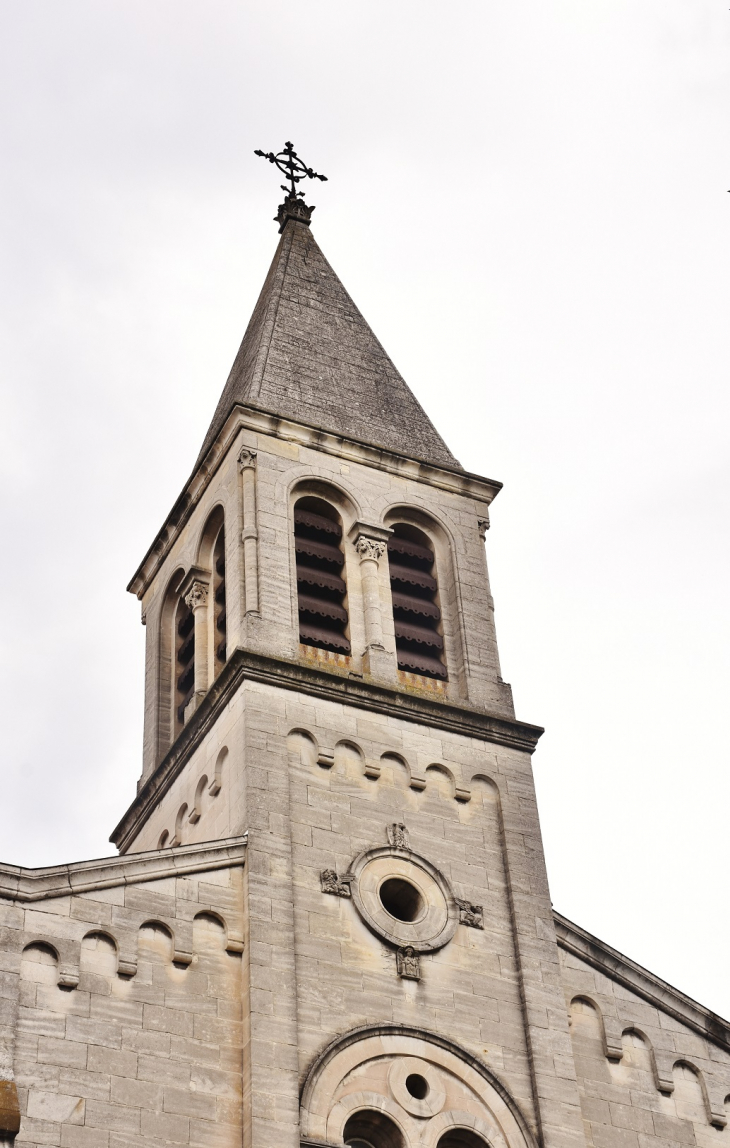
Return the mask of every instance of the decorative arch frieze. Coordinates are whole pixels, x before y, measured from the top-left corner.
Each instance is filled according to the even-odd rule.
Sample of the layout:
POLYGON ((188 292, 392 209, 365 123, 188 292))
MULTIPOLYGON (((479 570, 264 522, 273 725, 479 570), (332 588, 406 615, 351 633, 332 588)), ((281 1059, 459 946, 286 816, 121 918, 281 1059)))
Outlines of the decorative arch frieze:
POLYGON ((497 791, 496 783, 481 772, 469 777, 468 781, 457 773, 458 766, 453 766, 440 762, 431 762, 423 770, 416 766, 400 751, 386 750, 377 759, 369 757, 357 740, 350 736, 344 737, 328 745, 321 744, 313 732, 302 726, 294 726, 288 732, 290 751, 294 751, 294 738, 299 737, 310 746, 311 763, 328 770, 334 768, 336 773, 343 765, 343 756, 338 760, 338 748, 348 747, 361 762, 361 772, 367 779, 376 781, 380 778, 385 766, 390 765, 401 771, 405 786, 418 793, 426 791, 430 781, 435 782, 436 778, 443 778, 447 785, 448 798, 464 806, 471 801, 473 782, 482 781, 491 786, 497 791))
POLYGON ((619 1063, 624 1057, 623 1038, 631 1034, 636 1034, 648 1051, 655 1086, 658 1092, 668 1097, 676 1092, 675 1071, 678 1066, 683 1066, 696 1077, 703 1099, 708 1123, 719 1129, 726 1127, 725 1095, 727 1091, 726 1084, 713 1074, 702 1069, 692 1055, 686 1055, 675 1049, 670 1050, 658 1047, 643 1025, 621 1023, 603 1009, 595 996, 581 991, 571 998, 569 1009, 571 1014, 578 1003, 589 1006, 596 1017, 601 1036, 604 1055, 610 1062, 619 1063))

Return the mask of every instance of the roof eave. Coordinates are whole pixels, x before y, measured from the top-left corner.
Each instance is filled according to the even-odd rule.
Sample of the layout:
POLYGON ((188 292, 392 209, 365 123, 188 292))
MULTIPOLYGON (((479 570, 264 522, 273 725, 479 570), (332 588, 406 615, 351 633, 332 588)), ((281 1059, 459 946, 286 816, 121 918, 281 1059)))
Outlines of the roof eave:
POLYGON ((274 437, 394 473, 436 487, 472 497, 488 506, 502 487, 502 483, 467 471, 423 458, 398 452, 384 446, 345 436, 329 428, 300 422, 275 414, 251 404, 235 403, 221 430, 205 455, 196 466, 127 587, 128 591, 142 598, 165 559, 180 531, 191 514, 240 431, 244 429, 274 437))
POLYGON ((730 1052, 730 1023, 602 941, 558 913, 553 912, 558 944, 563 950, 577 956, 612 980, 621 984, 661 1011, 672 1016, 702 1036, 730 1052))

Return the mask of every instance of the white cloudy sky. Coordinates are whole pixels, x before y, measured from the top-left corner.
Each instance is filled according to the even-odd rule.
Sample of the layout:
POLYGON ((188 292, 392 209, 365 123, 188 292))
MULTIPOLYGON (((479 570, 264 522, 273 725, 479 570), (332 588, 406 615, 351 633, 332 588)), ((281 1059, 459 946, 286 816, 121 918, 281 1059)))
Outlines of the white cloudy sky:
POLYGON ((726 0, 396 0, 238 0, 0 0, 0 345, 3 397, 0 448, 4 592, 1 858, 31 866, 110 853, 108 834, 133 794, 140 766, 143 630, 126 584, 189 473, 275 246, 276 173, 251 153, 293 139, 306 160, 331 178, 314 192, 316 234, 330 260, 465 467, 504 481, 488 540, 503 664, 521 717, 547 727, 534 763, 554 902, 558 909, 719 1012, 729 1015, 727 898, 729 621, 728 590, 728 137, 730 16, 726 0))

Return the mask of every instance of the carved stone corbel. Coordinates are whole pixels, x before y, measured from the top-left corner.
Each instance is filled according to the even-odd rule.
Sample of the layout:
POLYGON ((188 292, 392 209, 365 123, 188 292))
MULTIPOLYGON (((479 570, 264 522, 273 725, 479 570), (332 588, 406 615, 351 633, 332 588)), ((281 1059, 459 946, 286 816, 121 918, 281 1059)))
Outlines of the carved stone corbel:
POLYGON ((391 848, 409 850, 409 836, 407 828, 404 823, 391 823, 387 828, 387 838, 391 848))
POLYGON ((321 888, 323 893, 346 898, 351 898, 351 893, 350 884, 351 878, 347 876, 339 877, 337 873, 334 869, 326 869, 320 872, 321 888))
POLYGON ((458 898, 454 898, 459 910, 459 921, 463 924, 478 929, 483 930, 484 926, 483 917, 483 906, 458 898))

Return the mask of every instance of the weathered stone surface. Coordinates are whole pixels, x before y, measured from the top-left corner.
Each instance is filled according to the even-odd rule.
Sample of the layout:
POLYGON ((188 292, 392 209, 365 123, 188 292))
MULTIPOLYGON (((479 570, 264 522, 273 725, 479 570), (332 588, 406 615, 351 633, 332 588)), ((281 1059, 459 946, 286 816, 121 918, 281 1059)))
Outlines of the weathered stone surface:
POLYGON ((250 402, 276 414, 287 415, 329 430, 446 465, 458 464, 356 307, 322 253, 309 227, 291 221, 285 228, 263 288, 201 450, 201 460, 236 402, 250 402))

